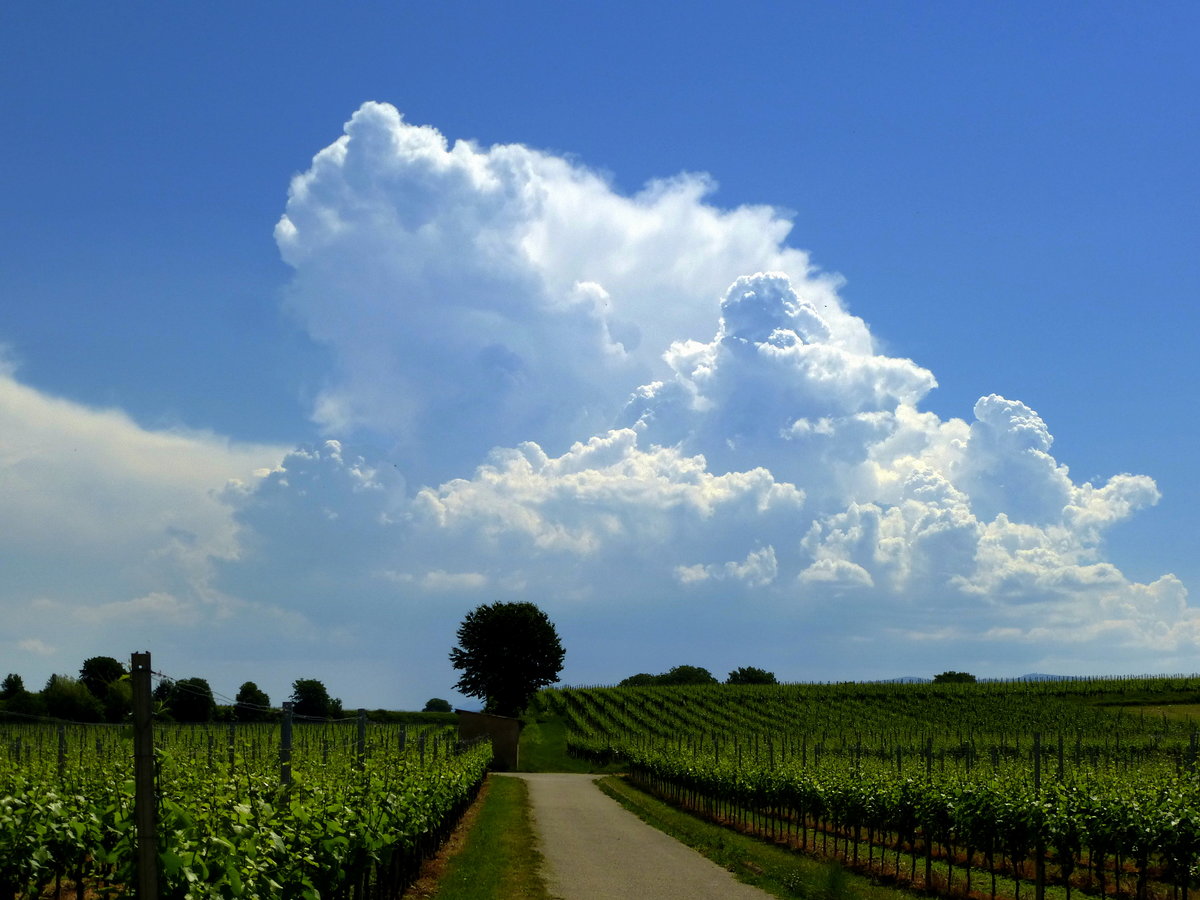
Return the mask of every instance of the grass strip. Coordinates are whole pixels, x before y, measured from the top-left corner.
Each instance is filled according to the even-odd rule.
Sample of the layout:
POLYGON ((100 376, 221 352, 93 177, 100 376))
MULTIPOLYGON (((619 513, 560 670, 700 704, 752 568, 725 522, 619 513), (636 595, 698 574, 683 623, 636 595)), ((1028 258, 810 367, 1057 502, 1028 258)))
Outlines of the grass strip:
POLYGON ((540 874, 543 859, 537 848, 530 812, 527 783, 517 778, 492 775, 488 777, 487 791, 475 820, 468 833, 462 850, 449 859, 433 896, 440 900, 551 900, 540 874))
POLYGON ((874 884, 870 879, 850 873, 837 863, 820 861, 704 821, 646 794, 619 777, 607 777, 599 782, 600 789, 649 824, 680 841, 730 871, 741 881, 755 886, 776 897, 785 898, 802 897, 811 900, 913 900, 917 895, 911 892, 874 884))
POLYGON ((569 756, 566 749, 567 724, 559 717, 547 717, 527 720, 520 734, 519 769, 524 772, 555 772, 589 774, 616 772, 623 770, 623 765, 614 763, 606 766, 600 766, 588 760, 569 756))

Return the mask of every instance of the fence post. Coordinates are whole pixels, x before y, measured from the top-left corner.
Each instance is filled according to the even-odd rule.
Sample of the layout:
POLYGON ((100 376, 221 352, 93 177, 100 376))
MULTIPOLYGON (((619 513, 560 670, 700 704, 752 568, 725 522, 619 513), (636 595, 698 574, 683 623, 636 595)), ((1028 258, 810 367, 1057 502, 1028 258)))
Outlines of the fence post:
POLYGON ((1041 794, 1041 771, 1042 737, 1040 731, 1033 734, 1034 782, 1035 796, 1039 805, 1038 826, 1038 834, 1035 844, 1035 900, 1044 900, 1045 894, 1045 866, 1046 848, 1042 836, 1041 821, 1042 817, 1041 794))
POLYGON ((365 745, 366 723, 366 710, 360 707, 357 711, 357 729, 356 762, 357 768, 362 769, 365 763, 365 745))
POLYGON ((57 763, 57 771, 60 782, 63 777, 65 772, 66 754, 66 724, 60 723, 57 727, 58 750, 57 763))
POLYGON ((151 695, 151 656, 149 652, 131 654, 132 709, 134 724, 135 804, 135 817, 137 844, 137 900, 157 900, 158 892, 156 833, 156 805, 154 793, 155 782, 151 695))
POLYGON ((281 785, 286 788, 290 786, 292 779, 291 763, 292 751, 293 702, 287 701, 282 704, 283 712, 281 723, 281 731, 279 757, 280 767, 280 777, 281 785))

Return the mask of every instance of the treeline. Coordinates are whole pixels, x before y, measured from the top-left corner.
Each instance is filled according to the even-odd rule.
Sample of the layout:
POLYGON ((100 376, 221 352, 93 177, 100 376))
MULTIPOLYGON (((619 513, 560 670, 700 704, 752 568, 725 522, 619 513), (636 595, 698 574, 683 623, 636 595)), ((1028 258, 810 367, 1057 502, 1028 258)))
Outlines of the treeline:
MULTIPOLYGON (((20 674, 9 673, 0 684, 0 719, 35 719, 44 718, 87 723, 120 723, 130 720, 132 709, 132 692, 128 668, 113 657, 99 656, 85 660, 77 676, 53 674, 40 691, 28 691, 20 674)), ((186 723, 219 722, 267 722, 277 720, 282 712, 272 705, 271 698, 252 681, 243 682, 232 703, 219 703, 207 680, 199 676, 180 679, 160 678, 153 691, 155 714, 158 719, 186 723)), ((342 700, 330 696, 324 684, 318 679, 303 678, 293 681, 291 695, 285 699, 293 704, 293 714, 301 718, 323 720, 345 718, 342 700)), ((415 723, 447 720, 453 722, 453 716, 374 710, 368 714, 372 721, 415 723)))
MULTIPOLYGON (((618 687, 708 685, 721 683, 707 668, 689 665, 681 665, 659 674, 639 673, 621 680, 618 687)), ((775 673, 753 666, 742 666, 730 672, 724 683, 732 685, 773 685, 778 683, 775 673)), ((933 683, 976 683, 976 676, 965 672, 947 671, 933 677, 933 683)))
MULTIPOLYGON (((689 665, 680 665, 660 674, 640 673, 623 679, 618 686, 642 686, 663 685, 672 686, 718 684, 718 679, 706 668, 689 665)), ((751 684, 778 684, 775 674, 760 668, 749 666, 738 668, 730 672, 725 683, 742 685, 751 684)))

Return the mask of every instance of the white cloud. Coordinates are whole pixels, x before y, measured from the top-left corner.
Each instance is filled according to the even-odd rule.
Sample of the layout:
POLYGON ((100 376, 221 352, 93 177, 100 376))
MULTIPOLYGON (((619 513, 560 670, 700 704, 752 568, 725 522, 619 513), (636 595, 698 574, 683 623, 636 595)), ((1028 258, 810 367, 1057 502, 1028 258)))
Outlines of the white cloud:
POLYGON ((18 645, 71 672, 99 646, 119 641, 117 655, 129 651, 129 641, 149 641, 178 627, 224 615, 232 601, 212 587, 213 561, 235 559, 240 551, 238 529, 228 492, 253 490, 260 470, 272 468, 284 454, 280 447, 236 443, 209 433, 144 429, 118 410, 95 409, 42 393, 20 382, 12 366, 0 374, 0 553, 7 561, 0 599, 10 630, 30 635, 18 645))
POLYGON ((556 451, 609 426, 629 388, 664 370, 660 356, 674 340, 709 332, 718 298, 732 280, 749 270, 779 270, 790 275, 805 304, 833 335, 832 347, 857 353, 869 350, 870 338, 861 321, 844 313, 835 295, 836 279, 815 275, 805 253, 782 245, 792 224, 767 206, 721 210, 704 201, 715 187, 707 177, 687 175, 652 183, 632 197, 619 194, 598 174, 576 163, 519 145, 482 148, 465 141, 450 143, 433 128, 409 124, 388 104, 367 103, 350 118, 344 136, 316 156, 309 170, 294 179, 276 237, 283 257, 296 270, 288 303, 314 338, 332 347, 337 367, 314 409, 314 418, 337 436, 364 428, 395 442, 397 462, 425 484, 469 470, 493 445, 512 446, 529 439, 556 451))
POLYGON ((335 366, 311 413, 325 433, 315 444, 291 449, 238 444, 210 434, 144 430, 119 411, 90 409, 30 390, 0 358, 0 550, 23 563, 0 589, 14 648, 70 663, 145 640, 187 659, 228 658, 225 677, 271 683, 249 660, 268 639, 278 649, 277 686, 330 669, 330 690, 354 703, 355 685, 384 671, 396 688, 455 679, 445 656, 459 618, 482 599, 534 599, 552 614, 568 647, 568 680, 597 682, 663 664, 664 655, 719 670, 752 662, 794 677, 887 677, 937 665, 995 674, 1055 666, 1061 671, 1188 666, 1200 644, 1200 620, 1174 575, 1133 583, 1104 551, 1108 529, 1160 499, 1153 479, 1123 472, 1102 483, 1077 483, 1053 452, 1051 428, 1023 402, 984 396, 967 419, 942 419, 920 407, 937 380, 915 361, 879 353, 865 323, 842 307, 836 278, 815 272, 805 254, 784 245, 792 223, 770 207, 716 208, 707 176, 679 175, 626 197, 584 165, 516 144, 482 148, 405 122, 391 106, 366 103, 293 185, 275 239, 295 274, 286 303, 313 337, 328 346, 335 366))
POLYGON ((690 584, 710 580, 721 580, 730 579, 742 581, 753 587, 761 587, 774 581, 778 573, 778 568, 773 546, 768 546, 760 550, 751 551, 742 562, 730 561, 720 565, 710 564, 679 565, 675 567, 675 577, 683 584, 690 584))
POLYGON ((52 656, 56 651, 54 647, 46 642, 38 638, 20 640, 17 645, 21 650, 25 652, 42 656, 52 656))
MULTIPOLYGON (((293 186, 276 238, 295 274, 289 303, 311 334, 332 347, 338 366, 314 415, 329 430, 393 440, 397 464, 420 490, 380 516, 389 523, 374 571, 410 572, 405 603, 465 596, 470 584, 426 579, 431 573, 486 573, 488 586, 553 591, 577 615, 584 608, 661 610, 675 603, 726 602, 726 616, 742 615, 738 597, 754 598, 765 615, 816 615, 831 603, 854 602, 859 642, 881 634, 898 609, 922 635, 945 634, 948 615, 960 640, 994 648, 1045 647, 1068 633, 1083 649, 1123 628, 1127 644, 1193 646, 1198 623, 1182 585, 1169 574, 1148 585, 1132 583, 1104 553, 1108 528, 1159 499, 1152 478, 1120 473, 1102 484, 1076 483, 1054 455, 1051 430, 1032 408, 995 394, 980 399, 969 418, 943 420, 919 407, 937 380, 914 361, 878 353, 866 325, 841 305, 837 278, 816 273, 805 254, 785 246, 791 222, 770 207, 717 209, 708 177, 683 174, 626 197, 581 164, 515 144, 484 148, 406 123, 391 106, 366 103, 293 186)), ((351 556, 369 558, 367 527, 351 556)))

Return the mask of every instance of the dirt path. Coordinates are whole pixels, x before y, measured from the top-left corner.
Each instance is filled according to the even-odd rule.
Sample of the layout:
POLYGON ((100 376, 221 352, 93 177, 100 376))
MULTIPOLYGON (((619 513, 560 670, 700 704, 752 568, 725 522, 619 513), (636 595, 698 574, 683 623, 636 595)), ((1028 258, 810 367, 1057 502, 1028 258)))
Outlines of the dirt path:
POLYGON ((594 783, 599 776, 564 774, 514 774, 528 782, 535 825, 547 867, 546 878, 551 894, 564 900, 760 900, 770 895, 737 881, 731 874, 684 845, 641 821, 599 790, 594 783))

